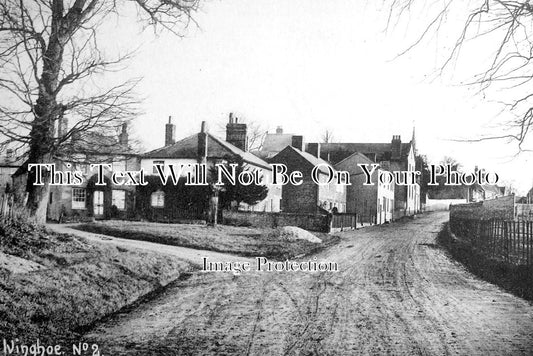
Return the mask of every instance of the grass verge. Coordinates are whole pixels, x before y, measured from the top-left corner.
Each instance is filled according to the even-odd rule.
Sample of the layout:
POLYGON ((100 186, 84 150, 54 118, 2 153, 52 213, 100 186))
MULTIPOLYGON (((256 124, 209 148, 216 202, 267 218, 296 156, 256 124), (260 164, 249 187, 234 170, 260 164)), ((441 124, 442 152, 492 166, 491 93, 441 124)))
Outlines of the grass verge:
POLYGON ((313 233, 323 241, 319 244, 313 243, 306 240, 291 240, 277 229, 265 229, 219 225, 215 227, 200 225, 178 224, 170 224, 109 220, 105 221, 84 224, 73 226, 73 228, 84 231, 128 239, 140 240, 185 247, 235 254, 247 257, 263 256, 272 259, 282 260, 314 253, 340 242, 339 237, 323 233, 313 233))
POLYGON ((22 342, 35 342, 36 337, 43 341, 54 342, 78 338, 78 331, 100 319, 132 303, 142 296, 155 291, 192 269, 190 264, 174 257, 92 243, 70 235, 51 233, 41 227, 19 220, 6 223, 0 221, 0 335, 8 340, 17 338, 22 342))
POLYGON ((489 258, 480 251, 474 249, 469 242, 456 238, 450 231, 447 222, 440 232, 437 239, 439 244, 445 247, 449 252, 453 258, 465 265, 470 272, 487 281, 501 287, 511 293, 533 302, 533 269, 530 267, 510 264, 489 258))

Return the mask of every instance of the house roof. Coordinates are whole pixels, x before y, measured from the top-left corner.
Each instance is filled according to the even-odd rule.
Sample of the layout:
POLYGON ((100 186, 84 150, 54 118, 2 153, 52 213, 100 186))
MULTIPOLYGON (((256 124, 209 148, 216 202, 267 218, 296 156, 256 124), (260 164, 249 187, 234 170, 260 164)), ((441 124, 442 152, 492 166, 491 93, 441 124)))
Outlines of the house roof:
MULTIPOLYGON (((354 153, 357 152, 361 153, 367 156, 371 156, 376 155, 376 161, 386 161, 391 160, 391 143, 322 143, 320 148, 322 157, 329 156, 329 160, 334 163, 340 162, 354 153)), ((411 142, 406 143, 401 143, 400 154, 401 159, 405 159, 408 155, 411 147, 411 142)))
MULTIPOLYGON (((249 152, 246 152, 231 144, 214 136, 207 132, 208 141, 207 148, 208 148, 207 157, 210 158, 224 158, 229 155, 238 156, 243 159, 244 162, 265 168, 270 169, 270 167, 267 162, 249 152)), ((200 133, 197 133, 180 140, 175 143, 146 153, 142 155, 142 158, 185 158, 194 159, 198 158, 198 137, 200 133)))
POLYGON ((282 134, 272 133, 274 134, 267 133, 264 140, 262 148, 263 151, 272 152, 279 152, 287 146, 292 144, 292 140, 293 134, 282 134))
POLYGON ((342 160, 335 164, 336 166, 341 165, 346 161, 352 158, 357 156, 362 158, 362 160, 367 162, 368 163, 374 163, 374 161, 369 158, 365 155, 359 152, 354 152, 354 153, 350 155, 342 160))
POLYGON ((131 148, 126 144, 121 144, 115 136, 110 136, 95 132, 83 132, 82 134, 73 136, 71 141, 68 144, 64 151, 68 151, 70 153, 81 153, 99 155, 121 155, 134 154, 131 148))
MULTIPOLYGON (((317 166, 321 165, 325 165, 330 167, 335 171, 336 171, 334 167, 329 163, 326 161, 320 158, 318 158, 307 152, 302 151, 292 146, 286 146, 283 150, 273 157, 272 158, 271 160, 274 161, 276 160, 276 156, 283 154, 285 152, 292 152, 300 156, 311 165, 314 167, 317 166)), ((327 175, 328 171, 326 169, 321 167, 319 172, 326 173, 327 175)))
POLYGON ((497 195, 503 195, 503 193, 502 189, 505 189, 496 185, 494 185, 484 184, 480 186, 487 192, 491 192, 497 195))

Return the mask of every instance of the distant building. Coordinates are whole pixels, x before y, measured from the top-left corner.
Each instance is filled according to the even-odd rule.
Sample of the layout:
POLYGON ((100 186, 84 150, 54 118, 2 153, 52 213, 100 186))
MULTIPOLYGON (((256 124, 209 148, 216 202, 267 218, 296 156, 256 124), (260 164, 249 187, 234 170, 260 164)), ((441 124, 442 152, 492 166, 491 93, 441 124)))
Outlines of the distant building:
MULTIPOLYGON (((305 213, 314 214, 324 212, 346 212, 346 186, 342 184, 337 184, 337 173, 333 166, 327 162, 319 158, 319 154, 315 155, 303 151, 303 142, 301 142, 299 149, 291 145, 287 146, 273 157, 269 159, 269 163, 278 163, 286 165, 288 170, 288 174, 295 171, 301 172, 303 176, 301 185, 288 184, 283 187, 282 194, 282 211, 289 213, 305 213), (314 167, 318 167, 318 181, 323 184, 318 184, 312 180, 312 171, 314 167), (327 183, 330 171, 335 175, 331 182, 327 183)), ((292 142, 296 145, 300 142, 292 142)), ((317 153, 320 152, 318 144, 318 149, 317 153)))
MULTIPOLYGON (((320 143, 319 157, 334 166, 355 153, 359 153, 367 157, 371 162, 376 163, 392 172, 399 171, 415 172, 416 168, 416 144, 414 129, 411 142, 402 143, 400 135, 394 135, 390 143, 320 143)), ((286 147, 290 145, 294 147, 302 147, 302 151, 308 152, 315 156, 318 143, 303 143, 303 136, 284 133, 282 128, 278 127, 275 133, 266 134, 262 150, 253 153, 258 156, 267 159, 272 158, 286 147)), ((394 219, 406 215, 412 215, 420 211, 421 206, 420 187, 418 183, 413 185, 396 185, 394 195, 394 219)))
MULTIPOLYGON (((340 162, 356 152, 363 154, 372 161, 388 168, 391 172, 402 171, 414 172, 416 169, 415 157, 416 151, 415 136, 413 130, 413 137, 411 141, 407 143, 402 143, 400 135, 394 135, 390 143, 326 143, 322 145, 321 157, 335 164, 340 162)), ((395 218, 405 215, 412 215, 420 211, 420 186, 416 184, 414 185, 396 185, 394 197, 395 211, 395 218)))
POLYGON ((280 152, 286 147, 291 145, 302 148, 303 147, 303 136, 299 136, 297 135, 284 133, 282 127, 278 126, 275 133, 267 133, 263 141, 263 144, 261 150, 253 152, 253 153, 262 158, 267 159, 271 158, 280 152))
POLYGON ((469 202, 476 202, 493 199, 505 196, 505 187, 501 187, 496 185, 483 184, 483 185, 478 184, 474 184, 466 188, 467 192, 467 198, 469 202))
POLYGON ((378 176, 386 171, 385 167, 380 167, 375 170, 371 177, 373 185, 365 185, 366 176, 359 164, 365 164, 370 165, 374 163, 371 159, 360 153, 356 152, 336 164, 335 168, 340 171, 348 171, 350 174, 350 181, 351 185, 347 186, 346 208, 346 212, 351 213, 356 213, 359 217, 359 221, 367 223, 375 223, 379 224, 392 221, 394 217, 394 194, 395 190, 394 183, 390 183, 386 184, 379 181, 378 176))

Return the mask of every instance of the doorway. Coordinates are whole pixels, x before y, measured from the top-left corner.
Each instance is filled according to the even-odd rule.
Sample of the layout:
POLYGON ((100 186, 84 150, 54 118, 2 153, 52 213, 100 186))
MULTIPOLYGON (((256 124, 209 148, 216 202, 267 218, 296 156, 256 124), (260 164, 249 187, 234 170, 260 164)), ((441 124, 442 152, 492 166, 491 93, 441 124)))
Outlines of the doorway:
POLYGON ((97 217, 102 217, 104 214, 104 193, 105 192, 96 190, 93 195, 93 208, 94 216, 97 217))

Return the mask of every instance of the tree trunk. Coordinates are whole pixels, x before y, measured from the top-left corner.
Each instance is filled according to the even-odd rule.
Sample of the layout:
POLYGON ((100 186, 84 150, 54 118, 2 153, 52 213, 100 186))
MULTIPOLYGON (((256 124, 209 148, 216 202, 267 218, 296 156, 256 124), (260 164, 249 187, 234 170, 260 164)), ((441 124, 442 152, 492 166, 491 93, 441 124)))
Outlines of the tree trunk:
MULTIPOLYGON (((56 100, 59 77, 63 59, 64 50, 69 34, 65 32, 63 24, 63 0, 54 0, 51 31, 49 42, 43 57, 43 66, 39 84, 39 95, 33 109, 35 114, 30 134, 30 142, 28 163, 51 163, 55 153, 55 121, 63 115, 62 106, 58 104, 56 100)), ((48 180, 48 171, 44 176, 44 186, 34 185, 35 170, 28 172, 27 190, 29 194, 26 206, 31 216, 38 222, 42 223, 46 221, 46 214, 49 189, 48 180)))
POLYGON ((42 224, 46 222, 47 208, 49 192, 50 192, 50 188, 47 178, 45 184, 41 186, 36 186, 32 184, 33 180, 30 179, 31 173, 28 176, 28 186, 32 185, 29 189, 28 199, 26 207, 32 218, 36 223, 42 224))

